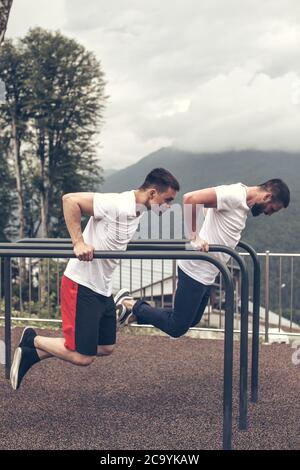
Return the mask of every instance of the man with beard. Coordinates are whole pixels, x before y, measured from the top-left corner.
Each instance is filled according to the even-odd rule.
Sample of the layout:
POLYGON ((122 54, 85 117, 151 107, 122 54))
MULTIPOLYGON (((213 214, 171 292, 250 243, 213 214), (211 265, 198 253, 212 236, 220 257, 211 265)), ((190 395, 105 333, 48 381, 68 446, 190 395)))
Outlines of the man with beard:
MULTIPOLYGON (((185 219, 193 247, 207 253, 210 244, 224 245, 234 249, 237 245, 241 237, 250 210, 255 217, 261 214, 271 215, 288 206, 290 199, 290 192, 288 186, 280 179, 272 179, 260 185, 248 187, 241 183, 220 186, 195 191, 185 194, 183 198, 184 206, 189 206, 190 211, 184 212, 192 214, 191 220, 185 219), (205 218, 200 231, 197 231, 197 221, 199 210, 204 208, 205 218)), ((140 324, 151 324, 173 337, 179 337, 185 334, 189 328, 199 323, 205 310, 209 298, 211 287, 218 273, 218 269, 210 263, 202 260, 180 260, 178 264, 178 282, 175 296, 174 309, 154 308, 142 299, 135 301, 130 295, 128 291, 123 290, 120 294, 117 305, 118 319, 119 326, 124 326, 136 321, 140 324)), ((228 262, 230 256, 224 253, 213 253, 223 263, 228 262)))

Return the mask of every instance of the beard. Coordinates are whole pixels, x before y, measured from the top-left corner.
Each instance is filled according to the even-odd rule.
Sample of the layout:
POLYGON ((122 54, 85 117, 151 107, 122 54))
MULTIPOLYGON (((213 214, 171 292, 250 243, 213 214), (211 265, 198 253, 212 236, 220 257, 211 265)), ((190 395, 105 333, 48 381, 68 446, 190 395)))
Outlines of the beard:
POLYGON ((264 204, 260 204, 256 203, 256 205, 255 203, 251 209, 252 214, 254 217, 258 216, 264 212, 265 206, 264 204))

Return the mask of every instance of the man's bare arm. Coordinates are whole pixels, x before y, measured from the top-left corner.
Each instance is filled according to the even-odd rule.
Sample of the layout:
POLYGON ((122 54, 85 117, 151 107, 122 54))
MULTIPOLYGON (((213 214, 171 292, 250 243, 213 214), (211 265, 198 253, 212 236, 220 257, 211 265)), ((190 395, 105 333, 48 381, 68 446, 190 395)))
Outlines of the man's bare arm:
POLYGON ((217 207, 217 199, 216 192, 214 188, 207 188, 200 190, 191 192, 184 194, 183 199, 183 203, 192 205, 192 231, 195 232, 197 224, 197 206, 203 205, 206 208, 213 208, 217 207))
POLYGON ((216 192, 214 188, 208 188, 204 189, 187 193, 183 197, 183 201, 184 205, 191 205, 192 207, 191 214, 192 212, 192 219, 190 225, 187 220, 186 222, 189 226, 189 231, 192 232, 192 240, 194 247, 203 251, 208 251, 209 247, 207 241, 200 239, 197 233, 197 218, 199 210, 202 210, 203 205, 205 209, 209 208, 213 208, 217 207, 217 199, 216 192))
POLYGON ((69 193, 63 196, 63 209, 65 221, 72 241, 76 257, 80 260, 87 261, 91 261, 93 258, 94 247, 85 244, 82 233, 81 226, 81 219, 82 215, 88 215, 93 216, 93 205, 94 193, 83 192, 79 193, 69 193))

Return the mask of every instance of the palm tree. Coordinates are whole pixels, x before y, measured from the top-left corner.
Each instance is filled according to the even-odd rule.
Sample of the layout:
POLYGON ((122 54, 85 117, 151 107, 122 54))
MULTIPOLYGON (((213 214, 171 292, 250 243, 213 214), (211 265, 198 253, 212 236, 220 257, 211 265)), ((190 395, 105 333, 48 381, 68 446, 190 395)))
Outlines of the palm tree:
POLYGON ((0 45, 3 41, 7 26, 9 15, 13 0, 0 0, 0 45))

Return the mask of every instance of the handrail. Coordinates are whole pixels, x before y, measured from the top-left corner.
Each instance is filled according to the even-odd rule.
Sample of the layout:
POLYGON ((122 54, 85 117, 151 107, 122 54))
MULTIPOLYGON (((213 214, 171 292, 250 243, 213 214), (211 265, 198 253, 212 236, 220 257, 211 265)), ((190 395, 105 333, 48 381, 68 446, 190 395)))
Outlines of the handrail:
MULTIPOLYGON (((225 330, 224 353, 224 377, 223 400, 223 450, 231 449, 232 433, 232 393, 233 359, 233 330, 234 316, 233 312, 234 296, 233 282, 227 267, 218 260, 208 254, 196 251, 183 252, 174 250, 167 253, 161 253, 161 251, 133 251, 129 252, 125 251, 94 251, 94 259, 194 259, 203 260, 211 263, 216 266, 223 276, 226 294, 225 307, 225 330)), ((0 249, 0 256, 4 257, 5 293, 5 330, 6 352, 6 374, 9 374, 11 359, 11 257, 18 257, 45 258, 74 258, 75 256, 72 250, 50 250, 0 249)))

